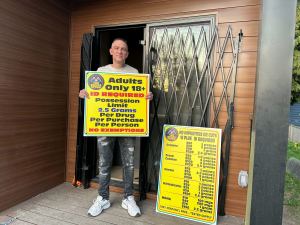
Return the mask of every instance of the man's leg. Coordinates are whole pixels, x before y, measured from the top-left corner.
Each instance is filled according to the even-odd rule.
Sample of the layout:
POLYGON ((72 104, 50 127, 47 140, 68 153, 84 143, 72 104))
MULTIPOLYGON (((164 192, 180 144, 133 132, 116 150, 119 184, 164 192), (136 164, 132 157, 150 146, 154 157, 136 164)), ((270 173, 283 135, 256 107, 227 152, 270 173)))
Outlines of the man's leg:
POLYGON ((113 154, 113 150, 115 138, 103 137, 98 137, 97 139, 97 143, 99 155, 99 179, 100 187, 98 191, 99 195, 94 201, 92 206, 90 207, 88 211, 88 215, 93 216, 98 216, 104 209, 108 209, 110 207, 109 194, 109 185, 111 174, 111 169, 113 154))
POLYGON ((134 169, 134 152, 135 138, 129 137, 118 137, 123 167, 123 171, 124 191, 124 197, 126 198, 129 196, 133 195, 133 189, 134 169))
POLYGON ((135 216, 133 217, 140 216, 141 212, 134 199, 133 192, 134 167, 134 152, 135 138, 131 138, 125 137, 127 138, 118 138, 120 147, 123 166, 123 170, 124 192, 124 198, 122 201, 122 207, 127 210, 130 216, 135 216))
POLYGON ((111 176, 111 169, 113 156, 113 152, 115 139, 114 137, 99 137, 97 138, 97 142, 99 157, 99 181, 100 187, 98 191, 99 195, 103 197, 103 199, 109 199, 109 184, 111 176))

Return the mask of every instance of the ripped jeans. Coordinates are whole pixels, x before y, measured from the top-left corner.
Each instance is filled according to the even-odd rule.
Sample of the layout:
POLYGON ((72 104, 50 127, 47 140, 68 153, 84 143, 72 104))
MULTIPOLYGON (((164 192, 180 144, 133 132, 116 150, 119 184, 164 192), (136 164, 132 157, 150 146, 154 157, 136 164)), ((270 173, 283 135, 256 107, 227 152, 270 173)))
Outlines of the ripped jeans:
POLYGON ((109 184, 111 176, 111 171, 113 156, 114 145, 116 141, 119 143, 120 149, 123 168, 124 195, 125 198, 133 194, 134 165, 134 152, 135 138, 131 137, 97 137, 97 143, 99 155, 99 179, 100 187, 98 191, 99 195, 105 199, 109 199, 109 184))

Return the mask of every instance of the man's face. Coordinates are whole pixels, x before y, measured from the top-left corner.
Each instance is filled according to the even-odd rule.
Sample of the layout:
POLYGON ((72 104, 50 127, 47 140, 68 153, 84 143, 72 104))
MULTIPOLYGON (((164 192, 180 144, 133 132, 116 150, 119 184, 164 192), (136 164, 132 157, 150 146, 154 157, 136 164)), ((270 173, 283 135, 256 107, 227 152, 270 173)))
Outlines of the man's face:
POLYGON ((110 49, 110 54, 112 55, 113 61, 114 62, 120 63, 124 64, 126 59, 127 59, 128 55, 128 47, 126 43, 124 41, 120 40, 115 40, 112 44, 112 45, 110 49))

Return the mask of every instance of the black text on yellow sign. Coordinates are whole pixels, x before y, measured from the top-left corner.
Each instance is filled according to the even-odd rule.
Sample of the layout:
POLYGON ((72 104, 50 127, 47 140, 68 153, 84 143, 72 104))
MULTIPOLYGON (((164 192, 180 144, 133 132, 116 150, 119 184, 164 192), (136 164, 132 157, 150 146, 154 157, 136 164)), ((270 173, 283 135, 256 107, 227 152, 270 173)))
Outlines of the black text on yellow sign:
POLYGON ((221 145, 221 130, 209 128, 176 126, 164 125, 159 184, 158 195, 156 209, 159 212, 192 220, 210 224, 217 224, 217 204, 218 198, 219 176, 221 145))
POLYGON ((107 73, 91 71, 87 71, 86 74, 85 88, 89 95, 89 98, 85 98, 85 111, 84 132, 84 136, 148 136, 149 132, 149 123, 148 119, 149 111, 149 100, 146 99, 146 96, 149 91, 149 74, 125 74, 107 73))

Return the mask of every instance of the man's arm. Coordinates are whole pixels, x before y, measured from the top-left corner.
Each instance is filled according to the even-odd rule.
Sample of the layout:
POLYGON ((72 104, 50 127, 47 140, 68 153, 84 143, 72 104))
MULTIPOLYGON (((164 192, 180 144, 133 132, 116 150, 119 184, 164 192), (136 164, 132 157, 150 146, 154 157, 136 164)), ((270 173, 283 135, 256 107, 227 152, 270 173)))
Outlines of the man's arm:
POLYGON ((153 93, 152 92, 148 92, 145 98, 148 100, 152 100, 153 98, 153 93))
POLYGON ((79 94, 79 98, 84 99, 85 98, 89 98, 89 95, 85 89, 81 89, 83 90, 80 90, 79 94))

